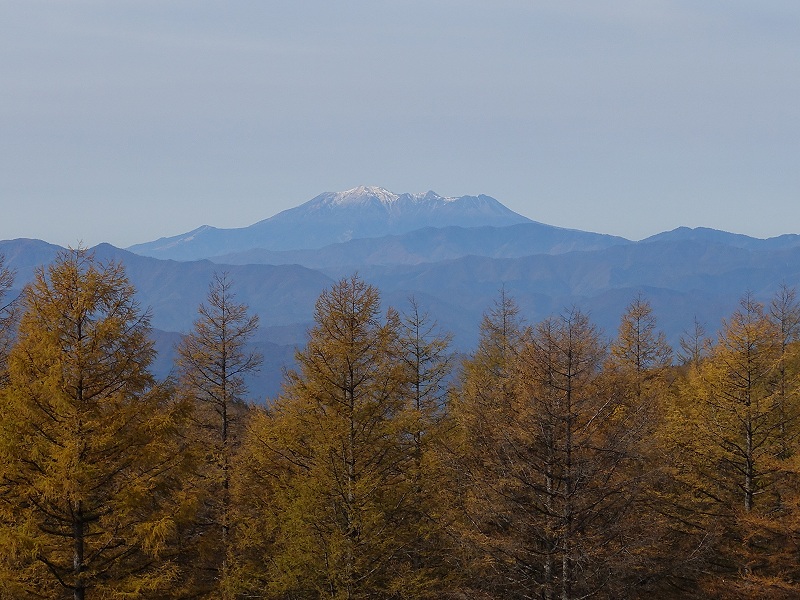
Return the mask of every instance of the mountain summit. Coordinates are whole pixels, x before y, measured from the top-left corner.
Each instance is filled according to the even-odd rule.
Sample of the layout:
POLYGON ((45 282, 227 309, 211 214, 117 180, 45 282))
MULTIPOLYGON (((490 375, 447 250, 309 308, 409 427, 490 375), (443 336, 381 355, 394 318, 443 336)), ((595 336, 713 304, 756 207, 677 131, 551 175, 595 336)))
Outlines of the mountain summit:
POLYGON ((395 203, 401 196, 380 187, 370 186, 360 186, 355 188, 341 192, 333 192, 323 193, 307 203, 309 205, 315 204, 319 205, 338 206, 363 206, 374 205, 376 202, 387 207, 395 203))
POLYGON ((268 250, 291 250, 320 248, 329 244, 360 238, 368 238, 405 233, 425 227, 449 227, 504 226, 532 222, 527 218, 512 211, 495 199, 485 195, 453 197, 444 197, 432 191, 419 194, 396 194, 380 187, 362 186, 345 191, 323 193, 305 203, 247 227, 234 229, 221 229, 205 226, 184 234, 133 246, 129 250, 140 255, 181 260, 191 260, 206 258, 258 248, 268 250))
POLYGON ((370 186, 360 186, 343 192, 330 192, 324 193, 297 207, 282 212, 253 226, 257 227, 276 222, 284 224, 295 222, 322 215, 335 219, 344 218, 352 231, 345 230, 334 242, 348 241, 353 238, 374 237, 391 234, 399 234, 425 227, 439 227, 456 226, 469 227, 490 225, 501 226, 530 222, 527 218, 515 213, 493 198, 484 195, 455 197, 443 197, 433 191, 417 194, 396 194, 383 188, 370 186))

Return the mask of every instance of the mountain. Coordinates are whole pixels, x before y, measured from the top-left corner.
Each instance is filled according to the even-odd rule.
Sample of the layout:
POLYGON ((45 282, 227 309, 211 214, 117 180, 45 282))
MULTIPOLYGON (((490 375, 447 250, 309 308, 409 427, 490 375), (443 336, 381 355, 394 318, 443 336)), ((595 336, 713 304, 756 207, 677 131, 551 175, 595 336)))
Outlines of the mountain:
MULTIPOLYGON (((497 258, 475 255, 418 264, 360 265, 360 276, 380 287, 386 303, 402 308, 407 297, 414 294, 444 326, 456 332, 458 348, 468 350, 476 337, 481 313, 489 308, 502 285, 519 300, 530 320, 537 320, 574 304, 596 315, 611 332, 626 303, 641 289, 663 310, 656 315, 673 341, 697 314, 713 329, 734 308, 740 296, 748 290, 765 302, 782 282, 793 285, 800 281, 800 247, 753 250, 702 240, 663 240, 615 245, 592 251, 569 252, 556 255, 540 254, 514 258, 497 258)), ((164 331, 188 331, 195 317, 197 305, 204 300, 213 272, 225 269, 234 282, 238 300, 245 303, 261 317, 262 331, 258 340, 284 346, 302 343, 306 326, 313 320, 314 304, 319 293, 331 285, 333 279, 353 273, 348 269, 331 269, 328 274, 297 265, 221 265, 206 261, 179 262, 142 257, 103 243, 93 250, 99 259, 123 261, 142 305, 152 308, 154 327, 164 331)), ((59 249, 43 242, 17 240, 0 242, 0 253, 5 253, 7 264, 18 271, 17 287, 29 280, 36 262, 48 263, 59 249)))
POLYGON ((615 246, 598 251, 504 259, 470 256, 448 261, 415 265, 371 266, 359 271, 366 280, 378 286, 386 296, 401 298, 413 294, 424 295, 440 305, 435 315, 443 325, 456 333, 456 342, 464 348, 475 347, 481 314, 491 306, 502 286, 515 299, 529 322, 536 322, 571 306, 577 306, 588 313, 612 337, 625 307, 639 292, 643 292, 653 305, 660 326, 674 345, 683 331, 691 327, 695 316, 705 324, 710 334, 715 332, 722 318, 729 316, 744 293, 751 292, 757 300, 767 303, 782 284, 796 285, 800 280, 800 247, 755 251, 704 241, 666 241, 615 246))
POLYGON ((0 255, 5 258, 5 265, 15 270, 15 283, 17 288, 21 289, 22 285, 32 279, 36 268, 52 261, 59 251, 64 249, 58 246, 39 240, 23 238, 18 239, 0 241, 0 255))
POLYGON ((102 244, 92 249, 96 257, 101 261, 114 260, 123 263, 129 278, 137 290, 137 300, 144 306, 151 307, 153 327, 169 331, 187 331, 192 327, 198 305, 205 300, 214 272, 226 271, 234 285, 237 301, 247 304, 253 312, 260 315, 262 327, 281 326, 285 327, 298 323, 309 323, 312 319, 314 304, 319 294, 333 283, 332 279, 319 272, 297 265, 218 265, 206 260, 186 262, 163 260, 140 256, 107 244, 102 244))
MULTIPOLYGON (((475 348, 482 314, 491 307, 501 287, 514 297, 530 324, 575 305, 583 310, 611 337, 627 304, 641 291, 649 298, 661 327, 673 345, 697 317, 712 335, 746 292, 767 303, 782 284, 797 285, 800 280, 800 236, 791 234, 764 240, 707 228, 679 228, 636 242, 612 236, 553 227, 525 219, 485 196, 448 199, 432 194, 399 196, 378 188, 359 188, 338 194, 324 194, 299 207, 242 230, 215 230, 222 241, 215 246, 203 233, 178 239, 172 248, 176 253, 209 252, 213 260, 176 261, 139 255, 104 244, 93 249, 99 259, 123 261, 142 305, 150 308, 159 357, 155 369, 162 376, 171 370, 175 343, 181 333, 189 330, 215 271, 228 271, 239 299, 261 318, 261 328, 253 343, 267 358, 260 374, 250 382, 255 397, 275 396, 279 388, 283 369, 292 364, 295 347, 304 343, 318 295, 338 278, 354 273, 380 288, 384 306, 405 310, 410 295, 445 329, 454 333, 454 350, 468 352, 475 348), (277 248, 295 234, 295 245, 316 247, 275 250, 252 244, 264 243, 264 231, 277 248), (337 243, 322 243, 344 227, 365 237, 337 243), (522 222, 492 225, 481 214, 522 222), (400 233, 380 233, 422 222, 427 226, 400 233), (220 249, 240 244, 238 251, 220 255, 220 249), (459 218, 462 224, 446 224, 459 218)), ((32 278, 35 268, 50 261, 61 248, 36 240, 20 239, 0 242, 0 253, 17 273, 17 289, 32 278)))
POLYGON ((670 241, 687 242, 691 241, 700 242, 709 242, 726 245, 732 247, 754 250, 775 250, 796 247, 800 246, 800 235, 794 234, 787 234, 766 239, 755 238, 741 234, 736 234, 704 227, 692 228, 680 227, 670 231, 663 232, 642 240, 642 243, 670 241))
POLYGON ((141 255, 179 260, 192 260, 246 251, 255 248, 267 250, 293 250, 315 248, 359 238, 371 238, 404 233, 426 227, 448 227, 504 226, 532 222, 528 219, 512 211, 493 198, 484 195, 449 198, 441 196, 432 191, 422 194, 395 194, 382 188, 361 186, 347 191, 324 193, 301 205, 244 228, 224 229, 204 226, 182 235, 131 246, 130 251, 141 255))
POLYGON ((425 228, 399 235, 392 235, 375 238, 362 238, 314 249, 287 251, 271 251, 258 248, 210 258, 214 262, 225 264, 297 264, 316 269, 339 269, 343 267, 361 267, 366 265, 412 264, 445 260, 474 255, 496 258, 513 258, 539 254, 560 254, 568 252, 598 250, 612 246, 633 243, 620 237, 555 227, 535 222, 530 222, 502 227, 461 227, 425 228))
MULTIPOLYGON (((319 272, 295 265, 272 266, 264 265, 221 266, 207 261, 181 262, 144 257, 102 243, 91 250, 99 261, 117 261, 124 264, 128 278, 136 289, 136 299, 142 307, 150 311, 157 357, 152 369, 160 377, 166 377, 173 368, 174 348, 182 333, 190 330, 197 315, 197 306, 206 299, 209 284, 215 271, 226 270, 235 286, 236 301, 246 303, 252 312, 259 315, 261 325, 252 345, 266 357, 261 372, 250 378, 248 382, 252 397, 261 399, 278 394, 282 378, 282 369, 292 364, 295 348, 304 341, 306 329, 312 320, 315 301, 321 291, 332 284, 333 280, 319 272)), ((35 268, 50 263, 62 249, 39 240, 18 240, 0 241, 0 254, 5 255, 5 264, 16 272, 14 295, 33 278, 35 268)))

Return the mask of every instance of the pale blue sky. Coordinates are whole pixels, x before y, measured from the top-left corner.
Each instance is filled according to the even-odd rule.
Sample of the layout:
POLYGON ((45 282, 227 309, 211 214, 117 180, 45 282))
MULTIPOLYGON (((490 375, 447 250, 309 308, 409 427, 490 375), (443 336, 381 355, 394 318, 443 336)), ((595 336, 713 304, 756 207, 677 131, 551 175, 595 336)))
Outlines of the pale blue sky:
POLYGON ((508 0, 210 1, 199 0, 0 0, 0 239, 34 237, 61 244, 110 242, 121 247, 209 224, 221 227, 245 226, 325 192, 375 184, 399 193, 432 190, 444 195, 489 194, 527 217, 550 224, 641 238, 679 225, 708 226, 763 237, 800 231, 800 5, 795 1, 508 0))

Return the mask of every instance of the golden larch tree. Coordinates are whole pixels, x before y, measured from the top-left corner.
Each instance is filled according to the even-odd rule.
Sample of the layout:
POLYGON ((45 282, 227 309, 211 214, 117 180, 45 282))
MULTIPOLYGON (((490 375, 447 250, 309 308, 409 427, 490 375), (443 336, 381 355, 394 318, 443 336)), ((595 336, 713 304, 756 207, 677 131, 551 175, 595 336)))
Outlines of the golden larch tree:
POLYGON ((56 598, 163 597, 175 573, 170 546, 176 526, 173 493, 181 453, 173 441, 180 412, 148 370, 155 354, 149 336, 149 315, 139 309, 122 265, 115 263, 99 264, 86 249, 63 251, 47 269, 40 268, 24 292, 19 336, 9 358, 9 383, 0 400, 3 417, 0 432, 0 549, 4 592, 13 598, 56 598))
POLYGON ((697 368, 690 370, 680 389, 671 417, 674 445, 676 489, 683 490, 675 505, 680 504, 679 523, 698 540, 706 540, 706 567, 696 575, 704 594, 722 598, 783 597, 785 590, 771 588, 770 579, 780 575, 767 557, 787 539, 783 534, 771 533, 782 529, 779 523, 794 520, 797 476, 794 456, 800 413, 796 391, 796 372, 786 360, 791 344, 785 344, 780 325, 750 293, 740 300, 740 308, 725 321, 710 354, 697 368))
POLYGON ((248 564, 241 566, 246 588, 270 598, 319 598, 342 599, 403 597, 408 575, 406 553, 411 523, 410 486, 405 473, 411 458, 404 444, 401 415, 404 408, 402 370, 397 353, 398 315, 392 310, 382 319, 378 290, 355 275, 338 282, 319 296, 307 346, 297 353, 298 371, 289 373, 285 389, 273 406, 254 417, 242 457, 247 461, 250 483, 241 489, 243 508, 246 502, 253 508, 242 517, 259 539, 243 540, 248 564))
POLYGON ((16 297, 8 297, 14 282, 14 272, 5 265, 5 257, 0 254, 0 388, 7 383, 7 357, 14 338, 14 328, 16 313, 16 297))
POLYGON ((405 465, 405 476, 410 486, 409 492, 410 518, 414 525, 402 533, 409 533, 404 568, 409 572, 404 585, 407 595, 419 598, 441 598, 444 590, 451 586, 457 570, 450 559, 453 554, 452 538, 447 531, 451 518, 447 508, 451 500, 452 488, 443 459, 443 450, 450 425, 446 418, 447 384, 452 372, 451 335, 443 332, 429 314, 425 312, 415 298, 411 296, 406 310, 400 315, 398 331, 398 357, 404 405, 400 418, 402 429, 401 443, 410 459, 405 465))
POLYGON ((205 302, 200 304, 192 331, 183 337, 177 348, 179 391, 192 406, 189 435, 197 462, 197 475, 189 482, 198 505, 193 531, 187 532, 186 547, 198 553, 191 560, 197 587, 224 598, 228 593, 225 581, 230 559, 231 515, 231 486, 235 455, 241 442, 247 408, 245 402, 247 393, 246 376, 258 371, 263 357, 247 345, 259 326, 259 316, 249 314, 247 305, 237 302, 230 277, 224 273, 215 273, 205 302))
POLYGON ((446 444, 450 454, 445 459, 450 468, 454 492, 450 508, 456 517, 453 524, 453 534, 460 544, 459 558, 463 563, 461 584, 469 597, 493 593, 499 590, 508 591, 507 580, 517 578, 506 570, 507 559, 501 538, 495 535, 498 521, 492 515, 499 511, 498 473, 503 469, 503 448, 507 442, 505 435, 516 419, 513 408, 519 355, 524 343, 526 332, 517 302, 503 287, 491 308, 485 312, 481 321, 478 347, 473 354, 465 359, 449 405, 453 427, 446 444))

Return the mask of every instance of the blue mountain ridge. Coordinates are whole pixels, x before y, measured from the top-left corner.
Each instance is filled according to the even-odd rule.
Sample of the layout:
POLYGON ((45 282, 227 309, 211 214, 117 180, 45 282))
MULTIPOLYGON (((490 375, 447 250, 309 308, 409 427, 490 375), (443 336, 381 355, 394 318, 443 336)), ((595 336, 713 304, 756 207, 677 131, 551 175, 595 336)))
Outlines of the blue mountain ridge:
MULTIPOLYGON (((260 374, 250 382, 254 399, 272 397, 279 392, 283 369, 292 365, 294 348, 304 343, 318 294, 337 279, 355 272, 380 288, 385 305, 404 310, 411 295, 442 327, 454 333, 454 349, 465 353, 475 348, 481 316, 492 304, 502 287, 516 299, 530 324, 574 305, 589 313, 610 338, 627 304, 641 291, 651 301, 660 325, 673 345, 697 317, 712 334, 722 319, 732 313, 745 291, 767 303, 782 283, 795 287, 800 281, 800 235, 790 234, 765 240, 706 228, 680 228, 636 242, 612 236, 553 227, 528 220, 502 225, 424 227, 402 233, 356 239, 313 248, 306 239, 296 238, 294 243, 307 248, 281 251, 253 247, 211 260, 169 260, 139 255, 104 243, 92 249, 98 259, 122 261, 137 292, 138 301, 151 312, 159 358, 155 369, 163 377, 172 369, 173 348, 181 333, 189 330, 215 271, 229 272, 236 294, 261 319, 261 328, 253 342, 268 358, 260 374)), ((62 248, 36 239, 0 240, 0 253, 17 273, 16 292, 33 277, 36 267, 50 262, 62 248)), ((314 204, 323 213, 341 209, 342 198, 333 194, 314 204)), ((373 203, 387 204, 376 189, 369 188, 373 203)), ((391 195, 388 199, 395 204, 401 196, 391 195)))
POLYGON ((305 203, 247 227, 232 229, 220 229, 204 226, 184 234, 132 246, 129 250, 142 255, 180 260, 190 260, 246 251, 254 248, 283 251, 316 248, 353 239, 404 233, 425 227, 463 226, 470 227, 485 225, 504 226, 531 221, 527 218, 512 211, 493 198, 484 195, 446 198, 431 191, 424 194, 395 194, 382 188, 361 186, 342 192, 329 192, 321 194, 305 203))

